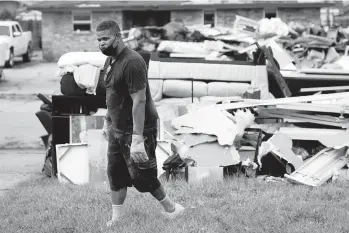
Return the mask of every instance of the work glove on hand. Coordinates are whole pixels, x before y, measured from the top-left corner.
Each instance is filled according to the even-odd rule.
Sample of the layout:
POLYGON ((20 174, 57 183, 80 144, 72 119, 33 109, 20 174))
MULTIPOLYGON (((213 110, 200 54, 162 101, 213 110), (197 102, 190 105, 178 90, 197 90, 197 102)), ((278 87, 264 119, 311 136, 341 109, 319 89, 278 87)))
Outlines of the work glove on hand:
POLYGON ((104 122, 102 132, 103 130, 103 134, 107 141, 109 138, 109 131, 110 131, 112 126, 112 122, 109 119, 105 118, 104 117, 104 122))
POLYGON ((143 163, 148 161, 149 159, 146 153, 144 145, 144 137, 141 135, 132 135, 132 141, 130 149, 130 155, 132 160, 136 163, 143 163))

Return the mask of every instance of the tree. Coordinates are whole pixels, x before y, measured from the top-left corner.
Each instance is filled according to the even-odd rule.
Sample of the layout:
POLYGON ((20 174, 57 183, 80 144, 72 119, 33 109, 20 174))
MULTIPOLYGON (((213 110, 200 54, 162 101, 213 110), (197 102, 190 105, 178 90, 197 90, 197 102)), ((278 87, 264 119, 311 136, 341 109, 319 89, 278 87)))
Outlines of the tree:
POLYGON ((14 20, 15 18, 15 16, 9 11, 5 9, 5 10, 0 13, 0 20, 14 20))

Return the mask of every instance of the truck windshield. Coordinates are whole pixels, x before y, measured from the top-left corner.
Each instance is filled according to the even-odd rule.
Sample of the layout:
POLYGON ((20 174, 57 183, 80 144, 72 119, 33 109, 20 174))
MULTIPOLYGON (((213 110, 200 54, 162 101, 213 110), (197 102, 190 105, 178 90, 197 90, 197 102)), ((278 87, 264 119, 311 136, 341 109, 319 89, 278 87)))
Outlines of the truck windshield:
POLYGON ((8 26, 0 26, 0 36, 10 36, 10 31, 8 26))

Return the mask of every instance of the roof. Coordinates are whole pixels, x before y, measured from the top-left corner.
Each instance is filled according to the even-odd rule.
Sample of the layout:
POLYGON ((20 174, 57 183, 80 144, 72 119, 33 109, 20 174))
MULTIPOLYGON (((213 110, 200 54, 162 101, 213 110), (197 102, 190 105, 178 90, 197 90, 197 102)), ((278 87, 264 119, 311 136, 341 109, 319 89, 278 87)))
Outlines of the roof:
POLYGON ((234 6, 242 8, 255 8, 260 7, 262 8, 269 5, 284 7, 307 7, 333 5, 336 0, 170 0, 166 1, 162 0, 123 0, 119 1, 111 0, 105 0, 99 1, 95 0, 79 1, 68 1, 70 0, 60 1, 44 1, 32 2, 32 4, 28 6, 28 9, 42 10, 61 10, 84 9, 117 9, 140 8, 145 9, 163 7, 178 7, 181 9, 192 8, 206 6, 234 6))
POLYGON ((31 9, 41 10, 48 9, 86 9, 115 8, 140 7, 146 7, 169 6, 178 6, 189 0, 170 0, 166 1, 162 0, 133 0, 111 1, 93 1, 42 1, 31 4, 28 8, 31 9))

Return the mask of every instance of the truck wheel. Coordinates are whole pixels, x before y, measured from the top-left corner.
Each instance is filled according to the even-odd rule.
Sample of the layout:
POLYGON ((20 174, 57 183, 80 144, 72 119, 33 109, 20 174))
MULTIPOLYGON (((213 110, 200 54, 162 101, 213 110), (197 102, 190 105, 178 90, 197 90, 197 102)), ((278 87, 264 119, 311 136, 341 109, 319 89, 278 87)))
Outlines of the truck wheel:
POLYGON ((32 47, 28 46, 27 51, 22 57, 23 58, 23 62, 30 62, 31 60, 31 48, 32 47))
POLYGON ((13 50, 10 50, 10 56, 8 61, 6 61, 5 66, 7 68, 12 68, 14 65, 14 55, 13 50))

